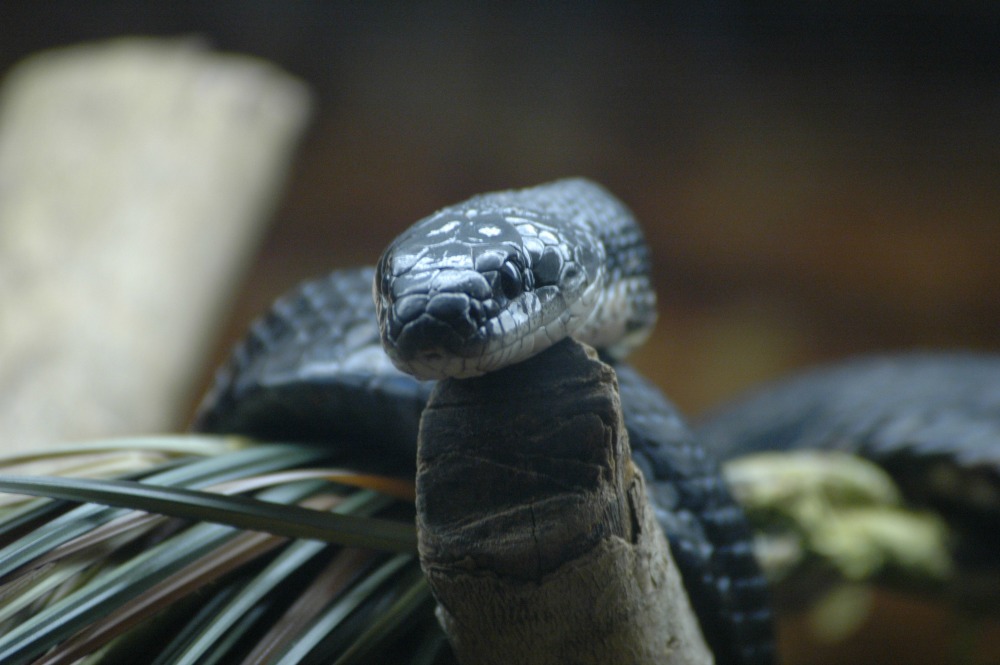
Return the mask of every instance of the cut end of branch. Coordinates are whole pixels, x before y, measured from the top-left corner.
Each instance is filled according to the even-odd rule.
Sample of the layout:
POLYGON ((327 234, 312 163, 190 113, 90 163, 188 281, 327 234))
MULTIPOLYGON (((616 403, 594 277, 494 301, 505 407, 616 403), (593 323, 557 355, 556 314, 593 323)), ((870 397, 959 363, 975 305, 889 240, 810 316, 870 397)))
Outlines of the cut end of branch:
POLYGON ((712 662, 647 497, 643 477, 633 464, 622 417, 614 371, 582 344, 568 340, 528 361, 477 379, 442 381, 435 390, 422 420, 418 456, 417 499, 421 561, 439 603, 439 616, 461 660, 468 663, 665 663, 703 663, 712 662))

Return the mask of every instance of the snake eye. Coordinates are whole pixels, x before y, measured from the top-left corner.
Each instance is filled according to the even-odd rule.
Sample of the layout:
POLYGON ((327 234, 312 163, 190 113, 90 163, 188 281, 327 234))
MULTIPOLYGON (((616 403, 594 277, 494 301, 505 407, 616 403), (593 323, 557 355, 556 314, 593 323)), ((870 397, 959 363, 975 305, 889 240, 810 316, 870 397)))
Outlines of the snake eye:
POLYGON ((508 260, 501 267, 499 271, 502 292, 507 299, 511 300, 518 297, 524 290, 522 274, 520 270, 512 261, 508 260))

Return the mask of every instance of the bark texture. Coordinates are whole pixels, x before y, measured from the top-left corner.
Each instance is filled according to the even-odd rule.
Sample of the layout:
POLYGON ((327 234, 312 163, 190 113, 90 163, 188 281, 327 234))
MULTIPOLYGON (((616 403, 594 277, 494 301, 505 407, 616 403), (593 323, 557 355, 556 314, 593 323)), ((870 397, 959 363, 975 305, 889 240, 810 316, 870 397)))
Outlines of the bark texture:
POLYGON ((439 617, 463 663, 628 663, 711 663, 664 537, 649 506, 643 476, 632 463, 626 432, 622 422, 614 371, 583 346, 568 340, 528 361, 478 379, 440 381, 422 418, 418 456, 417 501, 421 561, 439 603, 439 617))

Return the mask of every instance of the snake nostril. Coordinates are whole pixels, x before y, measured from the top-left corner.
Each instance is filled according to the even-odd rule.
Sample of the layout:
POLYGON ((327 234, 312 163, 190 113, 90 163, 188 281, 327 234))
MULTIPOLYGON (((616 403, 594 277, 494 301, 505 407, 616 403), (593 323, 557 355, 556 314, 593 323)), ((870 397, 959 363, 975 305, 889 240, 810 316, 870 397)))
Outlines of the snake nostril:
POLYGON ((442 321, 426 312, 411 323, 402 326, 398 336, 395 341, 395 349, 401 358, 409 359, 417 357, 430 358, 435 356, 443 357, 447 354, 455 353, 461 346, 464 340, 451 322, 442 321))
POLYGON ((468 313, 470 321, 478 328, 485 324, 486 318, 487 318, 485 313, 483 303, 477 300, 470 300, 468 313))

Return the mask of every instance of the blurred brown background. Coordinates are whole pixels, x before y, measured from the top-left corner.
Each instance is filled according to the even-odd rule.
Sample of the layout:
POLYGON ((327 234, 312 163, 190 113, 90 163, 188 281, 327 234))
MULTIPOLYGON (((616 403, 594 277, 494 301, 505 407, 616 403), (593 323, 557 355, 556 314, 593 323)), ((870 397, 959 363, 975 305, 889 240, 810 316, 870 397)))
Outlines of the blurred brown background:
POLYGON ((991 3, 706 2, 617 5, 610 3, 428 3, 287 3, 251 0, 240 2, 26 2, 5 4, 0 67, 45 47, 126 34, 200 35, 217 48, 266 57, 306 80, 317 93, 318 111, 291 176, 287 196, 233 311, 222 349, 279 293, 300 279, 338 266, 374 261, 383 246, 406 225, 438 208, 480 191, 533 184, 565 175, 587 175, 607 185, 635 210, 653 246, 663 314, 653 341, 635 360, 692 413, 755 381, 803 364, 871 350, 917 347, 1000 348, 1000 7, 991 3))
POLYGON ((218 49, 260 55, 306 80, 317 94, 317 113, 289 181, 288 193, 231 313, 217 358, 272 299, 297 281, 338 266, 372 262, 396 233, 437 208, 482 191, 534 184, 565 175, 587 175, 605 184, 636 211, 653 246, 662 313, 657 332, 635 360, 687 411, 696 412, 754 382, 802 365, 860 352, 918 347, 1000 348, 1000 7, 989 2, 742 2, 735 0, 625 4, 591 2, 533 3, 290 3, 248 0, 240 2, 7 2, 0 10, 0 70, 40 49, 118 35, 200 35, 218 49))

